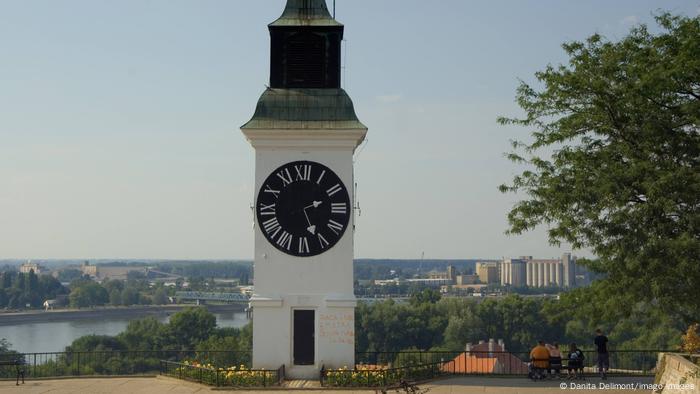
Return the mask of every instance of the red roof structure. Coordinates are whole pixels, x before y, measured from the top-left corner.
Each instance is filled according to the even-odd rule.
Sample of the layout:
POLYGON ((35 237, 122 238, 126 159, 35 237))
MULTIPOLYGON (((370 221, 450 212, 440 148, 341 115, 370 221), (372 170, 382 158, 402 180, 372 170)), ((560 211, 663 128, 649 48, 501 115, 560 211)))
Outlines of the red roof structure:
POLYGON ((468 350, 462 353, 449 362, 442 365, 441 369, 446 372, 450 372, 462 374, 527 374, 528 370, 527 363, 522 360, 511 353, 505 351, 505 348, 502 342, 496 343, 492 340, 487 343, 483 342, 475 345, 467 345, 468 350))

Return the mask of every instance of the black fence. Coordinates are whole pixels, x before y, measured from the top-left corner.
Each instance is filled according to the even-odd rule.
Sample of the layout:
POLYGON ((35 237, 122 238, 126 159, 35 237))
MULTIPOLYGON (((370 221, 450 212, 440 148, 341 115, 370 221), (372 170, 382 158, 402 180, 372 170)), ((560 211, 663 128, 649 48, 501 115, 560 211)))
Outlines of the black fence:
MULTIPOLYGON (((251 368, 252 356, 251 351, 162 351, 99 351, 10 354, 0 355, 0 360, 16 360, 21 364, 27 378, 40 378, 101 375, 148 375, 162 373, 162 361, 181 363, 185 361, 197 361, 199 365, 211 365, 214 369, 236 367, 240 372, 240 366, 251 368)), ((356 358, 356 368, 341 373, 338 377, 355 374, 353 380, 373 381, 378 375, 382 380, 392 381, 394 376, 418 376, 423 373, 430 377, 441 376, 446 374, 465 375, 527 375, 530 358, 528 351, 501 352, 476 351, 464 352, 416 352, 379 352, 357 353, 356 358), (394 375, 377 371, 395 370, 394 375)), ((609 352, 609 374, 623 376, 654 375, 658 354, 661 350, 618 350, 609 352)), ((584 351, 583 374, 596 374, 597 355, 595 351, 584 351)), ((0 363, 0 378, 13 379, 17 376, 15 365, 0 363)), ((321 379, 327 379, 329 373, 335 373, 340 370, 325 370, 321 372, 321 379)), ((566 369, 568 360, 563 360, 562 374, 566 369)))
MULTIPOLYGON (((226 367, 243 365, 247 367, 251 365, 252 352, 248 351, 239 352, 227 351, 164 351, 105 351, 32 353, 0 355, 0 359, 9 359, 18 360, 22 365, 27 378, 36 378, 103 375, 146 375, 159 373, 161 360, 173 361, 196 360, 201 363, 214 365, 218 367, 226 367)), ((14 367, 6 366, 0 366, 0 378, 13 378, 17 375, 14 367)))
POLYGON ((285 369, 284 364, 276 370, 254 370, 240 367, 217 368, 210 364, 188 363, 190 362, 182 363, 162 360, 160 363, 160 368, 159 372, 161 375, 218 387, 266 387, 280 385, 284 381, 285 369))
MULTIPOLYGON (((442 364, 454 374, 463 375, 527 375, 530 358, 530 351, 468 351, 459 352, 425 351, 413 352, 369 352, 356 354, 356 362, 361 369, 363 364, 374 367, 392 368, 416 365, 423 365, 442 364)), ((608 374, 623 376, 654 375, 658 354, 663 350, 617 350, 609 352, 609 365, 608 374)), ((597 353, 593 351, 583 351, 585 357, 582 364, 584 374, 597 373, 597 353)), ((565 353, 563 359, 560 373, 565 373, 569 364, 565 353)))

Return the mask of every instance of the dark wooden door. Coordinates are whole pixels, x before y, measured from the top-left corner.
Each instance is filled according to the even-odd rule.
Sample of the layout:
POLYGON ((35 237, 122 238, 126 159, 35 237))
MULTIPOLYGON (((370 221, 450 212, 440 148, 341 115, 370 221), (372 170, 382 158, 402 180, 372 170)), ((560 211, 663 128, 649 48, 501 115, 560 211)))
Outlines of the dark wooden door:
POLYGON ((294 365, 315 365, 315 310, 294 310, 294 328, 293 349, 294 365))

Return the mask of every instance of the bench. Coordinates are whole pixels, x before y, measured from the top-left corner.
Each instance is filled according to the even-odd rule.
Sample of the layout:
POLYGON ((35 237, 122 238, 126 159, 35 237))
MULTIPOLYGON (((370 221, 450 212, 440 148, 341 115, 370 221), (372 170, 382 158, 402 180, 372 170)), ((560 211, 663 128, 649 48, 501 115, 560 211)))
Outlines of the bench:
POLYGON ((25 363, 23 359, 14 359, 10 360, 0 360, 0 367, 5 366, 12 366, 16 368, 16 385, 19 385, 19 381, 21 376, 22 384, 25 384, 25 363))

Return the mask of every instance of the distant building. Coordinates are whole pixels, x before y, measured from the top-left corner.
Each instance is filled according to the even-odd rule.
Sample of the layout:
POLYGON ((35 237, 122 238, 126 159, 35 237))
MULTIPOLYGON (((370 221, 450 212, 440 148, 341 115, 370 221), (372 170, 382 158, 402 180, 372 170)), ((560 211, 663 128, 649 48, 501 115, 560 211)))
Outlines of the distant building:
POLYGON ((479 276, 477 275, 457 275, 455 279, 456 286, 457 285, 466 285, 477 284, 479 280, 479 276))
POLYGON ((445 285, 441 287, 441 293, 447 293, 451 290, 452 291, 458 290, 465 291, 469 291, 471 288, 472 294, 480 293, 489 285, 483 284, 464 284, 462 285, 456 284, 451 286, 445 285))
POLYGON ((481 283, 488 284, 497 283, 500 281, 499 270, 499 262, 476 262, 476 273, 481 283))
POLYGON ((526 269, 527 260, 522 259, 505 259, 501 264, 501 276, 500 281, 502 286, 521 287, 525 286, 527 282, 526 269))
POLYGON ((22 273, 28 273, 32 271, 37 275, 38 275, 42 274, 47 272, 46 271, 43 267, 36 263, 32 263, 31 261, 27 261, 27 262, 22 264, 20 267, 19 271, 22 273))
POLYGON ((379 286, 394 285, 398 285, 402 283, 402 281, 400 279, 396 278, 392 279, 380 280, 374 280, 374 284, 379 286))
POLYGON ((123 266, 119 266, 99 265, 101 266, 92 265, 86 260, 81 267, 82 274, 90 276, 93 279, 100 282, 107 280, 127 280, 129 272, 139 272, 147 276, 148 270, 146 267, 123 266))
POLYGON ((544 260, 546 259, 536 259, 529 258, 527 262, 527 286, 532 287, 549 287, 551 286, 562 287, 563 281, 563 266, 560 260, 556 259, 544 260))
POLYGON ((455 277, 456 277, 457 273, 454 266, 450 265, 447 267, 447 271, 432 271, 427 274, 428 278, 426 279, 434 279, 447 280, 454 281, 455 277))
POLYGON ((406 279, 405 282, 409 284, 419 284, 427 286, 435 287, 439 287, 445 285, 449 285, 453 283, 453 281, 449 279, 445 278, 418 278, 414 279, 406 279))
POLYGON ((527 277, 526 284, 530 287, 553 287, 568 288, 576 286, 576 258, 569 253, 564 253, 560 259, 533 259, 532 256, 520 257, 527 261, 527 277))
POLYGON ((81 267, 81 271, 83 275, 87 275, 93 278, 97 277, 97 273, 98 271, 97 266, 93 265, 92 265, 87 261, 83 262, 83 263, 81 267))
POLYGON ((456 280, 457 274, 455 267, 451 265, 448 265, 447 270, 447 278, 454 282, 456 280))
POLYGON ((562 255, 563 275, 563 287, 574 287, 576 284, 576 256, 572 257, 571 253, 566 253, 562 255))
POLYGON ((50 310, 54 309, 55 307, 59 307, 67 305, 68 301, 68 296, 66 295, 58 295, 55 299, 45 300, 43 304, 43 306, 47 311, 50 310))

